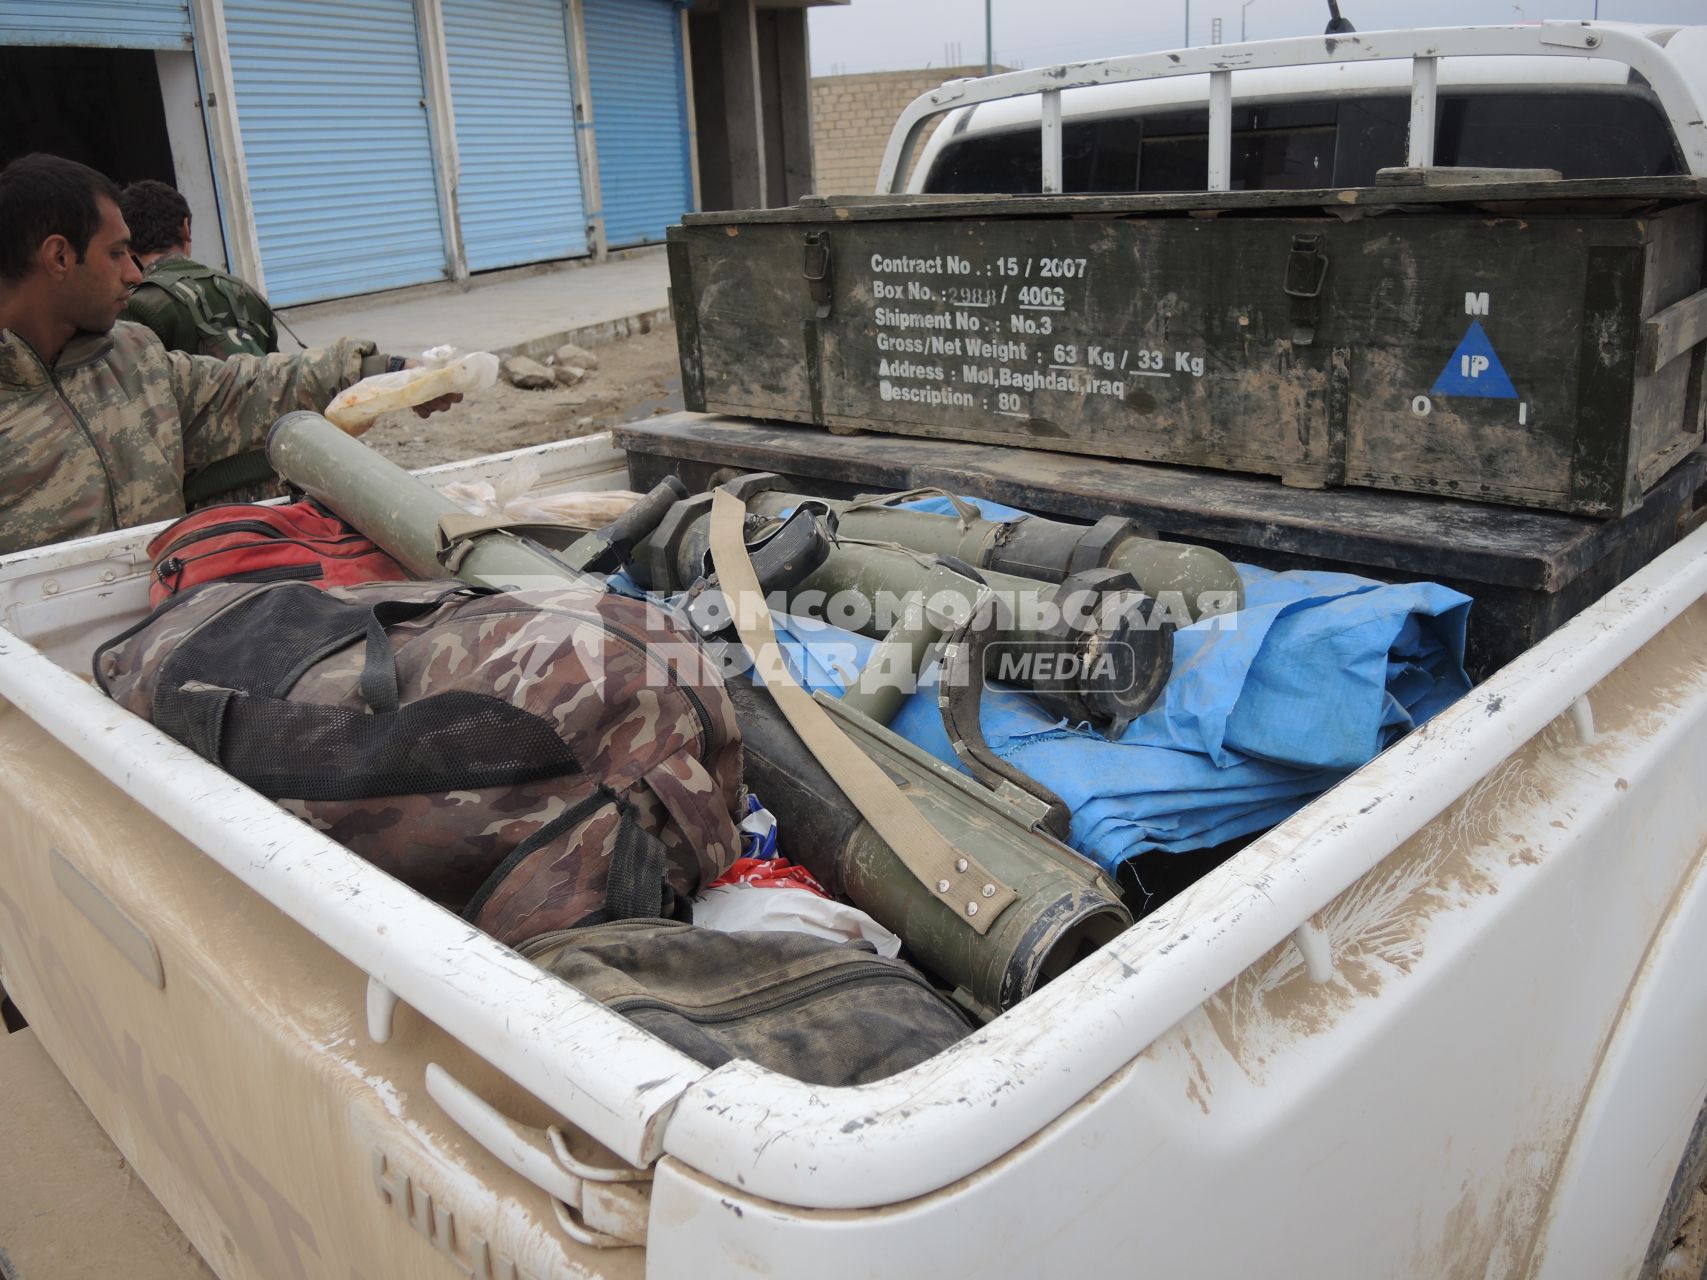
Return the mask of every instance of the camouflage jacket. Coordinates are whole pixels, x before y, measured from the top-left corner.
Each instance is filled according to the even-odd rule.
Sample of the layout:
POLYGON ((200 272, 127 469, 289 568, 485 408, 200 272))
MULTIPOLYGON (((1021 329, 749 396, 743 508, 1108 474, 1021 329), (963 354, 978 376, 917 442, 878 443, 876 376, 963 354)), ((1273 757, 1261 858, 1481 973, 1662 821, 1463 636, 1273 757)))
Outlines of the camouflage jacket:
POLYGON ((243 280, 178 254, 156 260, 147 270, 141 284, 136 288, 121 318, 150 327, 169 350, 184 351, 222 359, 239 354, 265 355, 279 349, 271 306, 243 280))
POLYGON ((186 471, 261 445, 271 424, 288 410, 321 408, 363 374, 363 357, 372 355, 372 344, 345 340, 295 356, 238 356, 226 361, 167 351, 148 328, 120 321, 109 334, 78 333, 50 369, 18 334, 0 330, 0 554, 184 514, 183 483, 186 471))

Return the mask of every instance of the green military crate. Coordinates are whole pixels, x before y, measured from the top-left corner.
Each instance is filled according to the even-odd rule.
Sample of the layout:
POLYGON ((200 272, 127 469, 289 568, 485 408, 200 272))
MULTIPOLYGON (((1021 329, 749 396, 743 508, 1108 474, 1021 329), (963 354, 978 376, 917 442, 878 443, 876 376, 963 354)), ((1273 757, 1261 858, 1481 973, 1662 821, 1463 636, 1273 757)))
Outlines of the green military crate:
POLYGON ((1695 177, 1221 193, 1172 196, 871 198, 768 211, 696 215, 670 232, 670 265, 687 405, 700 411, 1267 474, 1301 487, 1359 486, 1463 497, 1592 515, 1622 514, 1701 441, 1707 183, 1695 177))

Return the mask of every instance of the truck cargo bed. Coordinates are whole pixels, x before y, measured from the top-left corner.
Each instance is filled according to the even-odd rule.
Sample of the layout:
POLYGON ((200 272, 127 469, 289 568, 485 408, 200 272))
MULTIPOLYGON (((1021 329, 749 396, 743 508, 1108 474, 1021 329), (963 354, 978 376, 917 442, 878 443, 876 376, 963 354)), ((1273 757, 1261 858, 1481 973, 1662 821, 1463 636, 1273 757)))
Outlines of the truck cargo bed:
MULTIPOLYGON (((1707 733, 1707 530, 1675 547, 1440 716, 1021 1005, 922 1067, 861 1089, 816 1089, 739 1062, 704 1069, 527 964, 106 701, 82 677, 93 644, 141 614, 150 529, 136 529, 0 560, 0 954, 8 989, 103 1125, 220 1275, 446 1276, 1108 1273, 1142 1261, 1164 1274, 1444 1273, 1469 1258, 1478 1273, 1609 1274, 1645 1241, 1686 1134, 1631 1121, 1605 1073, 1638 1070, 1651 1108, 1673 1116, 1698 1105, 1707 1074, 1707 996, 1675 975, 1698 972, 1707 919, 1707 802, 1695 780, 1707 733), (1257 1207, 1229 1234, 1217 1208, 1228 1195, 1257 1207), (1025 1231, 1043 1202, 1071 1229, 1025 1231), (1273 1195, 1310 1169, 1309 1200, 1273 1195)), ((620 483, 622 457, 600 436, 532 451, 542 489, 620 483)), ((438 475, 492 472, 512 460, 486 459, 438 475)))

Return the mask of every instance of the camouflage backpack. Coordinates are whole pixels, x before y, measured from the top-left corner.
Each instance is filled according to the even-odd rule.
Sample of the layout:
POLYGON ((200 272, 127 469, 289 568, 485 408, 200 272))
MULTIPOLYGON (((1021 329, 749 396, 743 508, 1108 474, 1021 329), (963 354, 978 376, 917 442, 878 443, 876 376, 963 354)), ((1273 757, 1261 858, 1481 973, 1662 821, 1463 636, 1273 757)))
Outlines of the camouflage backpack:
POLYGON ((170 329, 181 336, 194 330, 194 345, 184 345, 186 351, 222 359, 239 354, 266 354, 278 351, 277 330, 271 306, 247 284, 227 273, 179 256, 156 261, 148 270, 130 305, 144 324, 162 307, 175 312, 170 329), (163 293, 164 298, 150 298, 150 287, 163 293))
POLYGON ((739 729, 720 676, 687 629, 647 602, 579 588, 500 594, 446 582, 377 583, 326 590, 287 582, 210 584, 169 599, 147 619, 102 647, 95 656, 95 679, 115 700, 413 887, 511 945, 552 930, 615 919, 688 916, 687 896, 731 865, 740 848, 735 815, 744 809, 739 729))
MULTIPOLYGON (((151 328, 168 348, 223 359, 240 354, 263 355, 278 351, 276 322, 270 305, 250 286, 227 273, 178 255, 153 262, 129 300, 123 317, 151 328)), ((263 501, 286 492, 269 465, 264 450, 255 450, 216 461, 185 477, 185 506, 192 510, 211 501, 263 501)))

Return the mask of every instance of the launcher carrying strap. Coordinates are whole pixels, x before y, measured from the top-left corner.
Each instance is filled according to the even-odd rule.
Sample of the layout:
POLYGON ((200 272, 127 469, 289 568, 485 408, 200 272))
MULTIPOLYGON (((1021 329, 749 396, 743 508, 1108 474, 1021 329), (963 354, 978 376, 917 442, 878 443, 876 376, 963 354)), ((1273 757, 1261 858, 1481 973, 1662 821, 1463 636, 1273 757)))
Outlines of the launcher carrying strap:
POLYGON ((710 548, 713 565, 739 635, 761 679, 786 719, 854 806, 914 876, 934 892, 960 921, 980 935, 986 933, 1004 909, 1018 897, 1014 890, 985 869, 972 854, 956 850, 924 817, 890 777, 840 729, 789 672, 744 541, 745 503, 725 489, 714 491, 710 524, 710 548))

